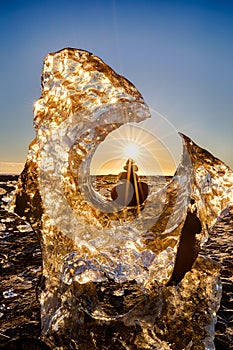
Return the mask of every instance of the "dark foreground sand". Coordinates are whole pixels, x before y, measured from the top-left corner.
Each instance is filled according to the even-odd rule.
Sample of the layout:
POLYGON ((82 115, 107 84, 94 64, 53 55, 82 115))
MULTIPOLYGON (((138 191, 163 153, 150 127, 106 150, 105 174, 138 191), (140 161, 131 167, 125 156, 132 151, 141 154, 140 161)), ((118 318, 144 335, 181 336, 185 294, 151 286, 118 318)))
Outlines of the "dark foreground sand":
MULTIPOLYGON (((40 334, 40 306, 37 297, 40 290, 41 281, 41 269, 42 261, 40 247, 38 238, 32 231, 29 225, 21 219, 12 214, 9 214, 4 207, 7 203, 7 195, 13 190, 18 176, 0 176, 0 349, 47 349, 46 346, 35 340, 32 343, 28 338, 38 338, 40 334), (22 340, 11 342, 15 337, 22 340)), ((216 326, 215 343, 217 350, 233 350, 233 236, 233 216, 228 216, 216 225, 211 235, 211 238, 201 253, 206 254, 221 264, 221 274, 223 286, 223 295, 220 308, 217 315, 218 321, 216 326)))

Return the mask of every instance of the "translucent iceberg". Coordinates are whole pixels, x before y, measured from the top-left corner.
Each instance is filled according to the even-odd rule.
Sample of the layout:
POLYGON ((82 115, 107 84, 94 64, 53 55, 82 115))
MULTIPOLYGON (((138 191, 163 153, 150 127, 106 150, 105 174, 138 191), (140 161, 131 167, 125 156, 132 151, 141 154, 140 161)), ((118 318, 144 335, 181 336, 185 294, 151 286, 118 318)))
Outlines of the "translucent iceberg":
POLYGON ((43 257, 43 270, 44 284, 41 295, 42 339, 54 349, 187 349, 214 349, 214 326, 221 296, 221 287, 218 266, 207 258, 198 256, 198 250, 205 241, 217 218, 231 209, 233 174, 229 168, 183 135, 184 147, 182 159, 173 178, 156 192, 149 183, 149 196, 140 209, 123 207, 112 201, 108 201, 95 190, 90 172, 90 162, 97 147, 108 134, 125 123, 142 121, 150 117, 150 112, 141 95, 129 81, 117 74, 99 58, 85 51, 74 49, 65 49, 45 57, 42 75, 42 96, 35 104, 35 120, 36 138, 30 145, 27 161, 20 177, 13 204, 15 213, 26 218, 40 238, 43 257), (193 213, 202 228, 201 232, 194 232, 194 239, 191 264, 178 277, 174 276, 184 236, 190 234, 184 227, 188 217, 193 213))

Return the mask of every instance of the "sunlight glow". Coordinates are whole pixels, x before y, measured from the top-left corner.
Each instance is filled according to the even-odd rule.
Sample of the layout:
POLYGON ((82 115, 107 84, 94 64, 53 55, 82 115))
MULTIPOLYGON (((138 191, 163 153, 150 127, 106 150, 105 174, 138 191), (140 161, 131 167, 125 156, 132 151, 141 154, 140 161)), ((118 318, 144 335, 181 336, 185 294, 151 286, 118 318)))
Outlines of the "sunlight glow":
POLYGON ((139 156, 139 151, 140 151, 138 146, 137 144, 133 142, 129 142, 124 148, 124 154, 127 158, 131 158, 133 159, 137 158, 138 154, 139 156))
POLYGON ((151 118, 145 121, 138 123, 128 123, 111 132, 106 138, 98 147, 92 158, 91 165, 91 174, 107 175, 110 174, 119 174, 124 168, 127 159, 133 159, 138 169, 137 174, 140 175, 173 175, 180 161, 180 156, 182 153, 182 142, 175 128, 162 116, 158 113, 151 110, 151 118))

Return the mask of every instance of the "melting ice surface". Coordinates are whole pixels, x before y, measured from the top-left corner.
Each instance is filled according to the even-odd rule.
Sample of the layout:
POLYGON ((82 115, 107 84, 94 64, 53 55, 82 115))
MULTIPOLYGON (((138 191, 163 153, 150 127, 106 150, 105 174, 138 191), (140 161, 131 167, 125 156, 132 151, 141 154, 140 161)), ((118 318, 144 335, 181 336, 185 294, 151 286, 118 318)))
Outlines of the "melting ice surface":
POLYGON ((15 212, 26 218, 40 237, 43 257, 43 273, 45 285, 41 295, 42 339, 54 349, 196 349, 214 349, 214 325, 221 294, 218 266, 209 260, 196 254, 201 245, 205 243, 212 227, 219 216, 224 215, 231 209, 233 177, 232 171, 224 164, 183 135, 184 147, 182 159, 173 178, 158 191, 153 181, 148 181, 149 194, 145 203, 139 208, 125 208, 105 199, 94 187, 90 169, 91 160, 97 147, 109 133, 125 123, 138 122, 150 117, 149 110, 136 88, 125 78, 118 75, 100 59, 85 51, 72 49, 65 49, 46 57, 42 74, 42 96, 35 104, 35 128, 38 134, 30 146, 27 161, 20 178, 14 200, 15 212), (203 229, 195 238, 193 265, 179 281, 172 281, 188 211, 195 211, 203 229), (196 204, 190 205, 190 197, 196 204))

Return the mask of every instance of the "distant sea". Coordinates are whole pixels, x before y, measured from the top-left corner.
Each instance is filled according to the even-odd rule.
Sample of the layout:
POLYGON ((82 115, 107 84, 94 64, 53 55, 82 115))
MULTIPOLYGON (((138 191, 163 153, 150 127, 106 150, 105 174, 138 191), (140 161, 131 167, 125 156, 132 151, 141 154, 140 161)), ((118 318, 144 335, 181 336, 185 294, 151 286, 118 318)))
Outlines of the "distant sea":
POLYGON ((0 174, 3 175, 16 175, 20 174, 23 169, 24 165, 24 163, 6 162, 0 162, 0 174))

